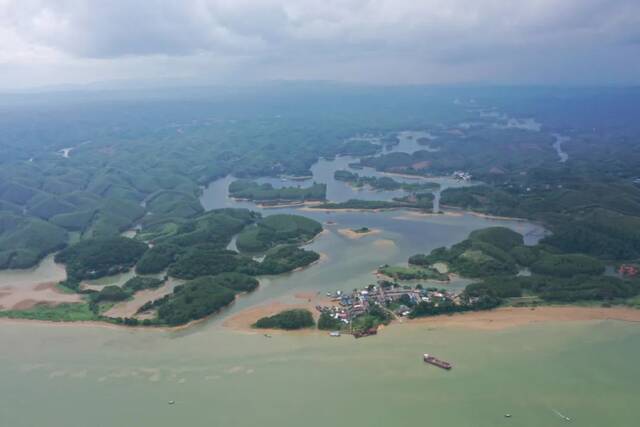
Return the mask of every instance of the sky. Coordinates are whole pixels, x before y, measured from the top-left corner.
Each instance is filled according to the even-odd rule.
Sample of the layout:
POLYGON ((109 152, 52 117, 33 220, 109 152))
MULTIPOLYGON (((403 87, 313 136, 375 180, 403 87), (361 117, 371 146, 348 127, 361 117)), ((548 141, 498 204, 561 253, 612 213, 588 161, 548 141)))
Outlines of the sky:
POLYGON ((166 81, 220 84, 269 80, 328 80, 380 84, 439 84, 448 83, 533 84, 640 84, 640 0, 163 0, 0 0, 0 90, 112 81, 166 81))

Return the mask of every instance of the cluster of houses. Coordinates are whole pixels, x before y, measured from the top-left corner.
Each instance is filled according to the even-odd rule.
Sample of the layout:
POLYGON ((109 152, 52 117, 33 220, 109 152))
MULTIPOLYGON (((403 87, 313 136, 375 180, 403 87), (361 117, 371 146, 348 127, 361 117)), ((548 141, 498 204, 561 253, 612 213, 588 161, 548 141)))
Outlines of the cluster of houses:
POLYGON ((456 304, 462 304, 459 293, 431 288, 424 288, 419 285, 415 287, 401 286, 384 281, 380 281, 377 285, 370 285, 362 289, 355 289, 350 293, 344 293, 340 291, 326 293, 328 297, 338 304, 329 306, 317 306, 316 309, 321 312, 328 312, 333 318, 348 324, 355 318, 368 312, 372 305, 391 309, 397 316, 408 316, 411 311, 410 307, 422 302, 433 303, 437 306, 440 302, 450 301, 456 304))
POLYGON ((623 264, 619 267, 618 271, 620 275, 628 277, 633 277, 637 276, 640 270, 639 269, 636 265, 628 264, 623 264))
POLYGON ((459 180, 457 181, 462 181, 466 182, 471 180, 473 176, 469 173, 464 171, 454 171, 452 175, 454 179, 459 180))

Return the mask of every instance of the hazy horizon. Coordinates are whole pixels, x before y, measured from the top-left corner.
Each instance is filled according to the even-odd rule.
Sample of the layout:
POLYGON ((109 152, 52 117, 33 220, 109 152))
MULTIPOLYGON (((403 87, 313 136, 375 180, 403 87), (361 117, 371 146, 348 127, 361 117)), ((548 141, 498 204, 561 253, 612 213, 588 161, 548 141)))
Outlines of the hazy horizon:
POLYGON ((0 0, 0 91, 11 91, 33 88, 147 81, 159 84, 225 85, 275 81, 327 81, 390 85, 478 84, 487 85, 637 85, 640 81, 640 4, 630 0, 589 0, 512 2, 501 0, 468 1, 350 0, 339 1, 295 0, 191 0, 174 3, 162 1, 113 1, 106 3, 84 0, 28 1, 0 0))

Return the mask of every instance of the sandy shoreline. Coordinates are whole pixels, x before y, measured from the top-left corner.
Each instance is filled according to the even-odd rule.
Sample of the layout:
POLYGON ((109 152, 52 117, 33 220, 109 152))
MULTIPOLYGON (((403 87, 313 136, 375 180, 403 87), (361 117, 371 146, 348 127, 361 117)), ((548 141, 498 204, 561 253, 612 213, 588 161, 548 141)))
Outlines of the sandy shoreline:
POLYGON ((378 234, 382 232, 382 230, 378 229, 369 229, 368 231, 364 232, 357 232, 352 229, 345 228, 343 229, 338 229, 338 233, 348 238, 353 240, 362 238, 368 236, 378 234))
POLYGON ((401 280, 385 274, 378 272, 378 270, 375 270, 371 273, 374 274, 377 280, 382 280, 390 282, 397 282, 399 281, 405 283, 415 283, 419 282, 423 284, 435 284, 446 288, 447 286, 451 285, 451 280, 457 278, 453 273, 449 273, 449 280, 443 281, 444 280, 428 279, 417 279, 401 280))
POLYGON ((611 320, 627 322, 640 322, 640 310, 628 307, 611 307, 607 308, 597 307, 562 306, 542 306, 534 309, 527 307, 503 307, 488 311, 481 311, 456 314, 451 316, 444 315, 414 319, 407 319, 403 322, 408 325, 418 325, 440 327, 454 327, 479 330, 497 330, 540 323, 602 321, 611 320))
POLYGON ((336 213, 343 212, 360 212, 364 213, 368 212, 377 213, 404 210, 416 212, 423 212, 423 208, 408 206, 399 206, 383 208, 368 209, 360 208, 318 208, 307 206, 298 209, 299 211, 316 212, 336 213))
POLYGON ((317 305, 328 305, 332 302, 327 298, 315 293, 310 292, 295 294, 295 298, 301 302, 292 303, 274 302, 248 308, 232 316, 223 322, 223 326, 239 332, 256 334, 275 333, 280 333, 304 335, 315 334, 325 334, 326 332, 311 328, 292 331, 287 331, 276 329, 258 329, 250 327, 260 318, 273 315, 285 310, 298 309, 306 309, 310 311, 317 322, 319 314, 315 307, 317 305))
MULTIPOLYGON (((523 218, 515 217, 499 216, 487 214, 459 208, 442 204, 439 207, 444 208, 449 210, 448 212, 453 214, 458 213, 462 214, 462 215, 466 214, 477 217, 487 219, 496 220, 511 221, 526 222, 535 223, 534 221, 523 218)), ((444 212, 447 213, 447 211, 444 212)))
MULTIPOLYGON (((640 310, 626 307, 613 307, 609 308, 568 306, 546 306, 533 309, 526 307, 506 307, 493 310, 427 317, 416 319, 405 319, 391 324, 412 327, 432 328, 436 327, 469 329, 483 331, 491 331, 542 323, 575 322, 602 321, 613 320, 618 321, 640 323, 640 310)), ((224 322, 222 326, 244 333, 268 333, 321 334, 326 334, 326 331, 307 329, 299 331, 292 331, 255 329, 250 326, 260 318, 272 315, 284 310, 295 309, 309 309, 317 319, 316 305, 326 305, 329 301, 314 295, 309 301, 302 303, 289 304, 277 302, 249 308, 238 313, 224 322)))
POLYGON ((399 216, 393 217, 393 219, 400 220, 408 220, 417 221, 422 219, 426 217, 445 216, 456 217, 460 217, 464 216, 464 212, 442 211, 437 213, 431 212, 423 212, 415 210, 409 210, 409 211, 399 216))
MULTIPOLYGON (((613 321, 640 323, 640 310, 628 307, 614 307, 542 306, 534 309, 526 307, 503 307, 492 310, 426 317, 417 319, 404 319, 400 322, 395 322, 391 325, 403 325, 397 327, 456 328, 481 331, 494 331, 535 324, 569 322, 613 321)), ((274 302, 248 308, 232 316, 223 322, 222 326, 238 332, 257 334, 272 333, 306 335, 325 335, 327 331, 320 331, 316 329, 307 329, 296 331, 288 331, 250 328, 261 317, 272 315, 284 310, 295 309, 309 309, 317 320, 318 314, 315 305, 327 305, 331 303, 329 299, 315 293, 301 293, 294 296, 301 302, 292 303, 274 302)), ((98 321, 82 321, 72 322, 6 318, 0 318, 0 325, 23 324, 42 325, 48 327, 93 327, 124 330, 174 332, 187 329, 210 319, 206 317, 177 327, 160 327, 128 326, 98 321)), ((388 328, 387 331, 392 331, 396 328, 388 328)))
POLYGON ((383 175, 391 177, 399 177, 408 179, 417 180, 415 181, 422 180, 436 179, 439 177, 427 177, 427 176, 402 173, 398 172, 379 172, 383 175))
POLYGON ((381 212, 391 210, 402 209, 398 208, 374 209, 367 209, 345 208, 344 209, 338 208, 317 208, 306 206, 299 209, 299 211, 316 212, 326 212, 330 213, 337 212, 381 212))
POLYGON ((73 303, 82 302, 82 295, 62 292, 57 288, 57 282, 41 282, 28 287, 15 287, 9 286, 0 291, 0 310, 24 310, 29 309, 40 303, 45 303, 51 305, 56 305, 64 303, 73 303))
POLYGON ((228 198, 236 202, 247 202, 254 203, 258 207, 265 209, 273 208, 300 207, 319 205, 319 204, 326 203, 326 201, 314 200, 301 201, 301 202, 294 201, 290 201, 278 203, 270 203, 267 201, 260 201, 252 199, 246 198, 240 198, 229 196, 228 198))
POLYGON ((263 209, 274 209, 292 207, 292 208, 299 207, 308 207, 318 205, 326 203, 322 201, 305 201, 307 202, 298 203, 294 202, 290 203, 275 204, 273 205, 256 203, 256 207, 257 206, 263 209))

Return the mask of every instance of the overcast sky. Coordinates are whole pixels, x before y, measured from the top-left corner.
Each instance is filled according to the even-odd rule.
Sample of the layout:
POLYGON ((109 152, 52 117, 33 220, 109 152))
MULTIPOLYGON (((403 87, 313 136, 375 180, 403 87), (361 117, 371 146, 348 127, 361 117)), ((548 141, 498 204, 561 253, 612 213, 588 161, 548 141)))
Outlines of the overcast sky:
POLYGON ((217 83, 280 79, 333 80, 373 83, 554 83, 603 84, 640 83, 640 0, 165 0, 0 0, 0 89, 124 79, 188 79, 194 82, 217 83))

